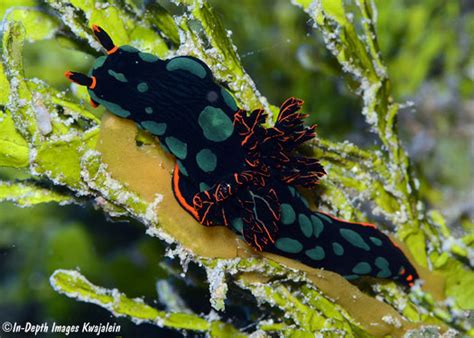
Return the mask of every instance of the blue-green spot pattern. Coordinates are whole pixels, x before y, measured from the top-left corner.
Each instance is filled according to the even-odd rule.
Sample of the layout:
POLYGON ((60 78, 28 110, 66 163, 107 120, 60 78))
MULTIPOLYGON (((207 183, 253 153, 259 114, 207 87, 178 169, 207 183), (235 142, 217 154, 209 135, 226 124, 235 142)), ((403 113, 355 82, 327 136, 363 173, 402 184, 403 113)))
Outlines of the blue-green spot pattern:
POLYGON ((170 136, 165 138, 165 142, 170 151, 177 157, 180 159, 185 159, 187 155, 187 144, 176 138, 172 136, 170 136))
POLYGON ((285 237, 279 239, 275 242, 275 246, 282 251, 289 253, 298 253, 302 251, 303 247, 303 246, 299 241, 289 238, 285 237))
POLYGON ((194 60, 188 57, 177 57, 172 59, 167 63, 166 68, 168 71, 183 70, 187 71, 193 74, 202 79, 206 78, 206 70, 201 64, 194 60))
POLYGON ((299 214, 298 218, 298 222, 301 230, 305 236, 309 238, 312 234, 313 233, 313 229, 312 224, 309 218, 304 214, 299 214))
POLYGON ((165 134, 167 126, 166 123, 158 123, 154 121, 146 121, 141 123, 142 127, 154 135, 159 136, 161 136, 165 134))
POLYGON ((318 238, 323 230, 324 230, 324 225, 320 219, 313 215, 311 215, 311 219, 313 227, 313 233, 316 238, 318 238))
POLYGON ((198 123, 202 130, 204 135, 207 139, 215 142, 219 142, 224 141, 229 138, 232 134, 234 130, 233 124, 231 120, 225 113, 222 109, 210 106, 206 106, 200 114, 198 118, 198 123))
POLYGON ((365 262, 361 262, 354 266, 354 267, 352 271, 353 273, 361 275, 370 273, 372 269, 369 263, 365 262))
POLYGON ((290 204, 284 203, 282 204, 281 205, 281 222, 286 225, 288 225, 294 223, 296 219, 296 215, 294 210, 292 206, 290 204))
POLYGON ((344 253, 344 249, 342 245, 337 242, 333 242, 332 245, 333 250, 334 254, 338 256, 342 256, 344 253))
POLYGON ((121 82, 129 82, 123 73, 114 72, 116 71, 109 69, 108 72, 108 74, 115 78, 117 80, 121 82))
POLYGON ((137 90, 142 93, 147 92, 149 88, 147 83, 145 82, 140 82, 137 86, 137 90))
POLYGON ((341 236, 351 244, 356 247, 360 248, 367 251, 370 251, 370 247, 358 233, 352 230, 342 228, 344 229, 340 229, 340 232, 341 236))
POLYGON ((200 169, 205 172, 211 172, 215 170, 217 165, 217 158, 215 154, 209 149, 205 148, 198 152, 196 156, 196 161, 200 169))
POLYGON ((316 246, 315 248, 308 250, 305 251, 305 254, 309 257, 314 260, 323 260, 325 257, 325 253, 324 249, 320 246, 316 246))

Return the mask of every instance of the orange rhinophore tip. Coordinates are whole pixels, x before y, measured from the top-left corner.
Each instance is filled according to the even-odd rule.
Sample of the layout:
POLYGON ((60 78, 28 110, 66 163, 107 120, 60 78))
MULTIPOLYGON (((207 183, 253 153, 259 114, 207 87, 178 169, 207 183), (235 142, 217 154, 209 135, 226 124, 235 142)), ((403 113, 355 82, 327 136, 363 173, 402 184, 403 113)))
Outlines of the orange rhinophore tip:
POLYGON ((92 90, 94 86, 95 88, 96 82, 95 77, 90 77, 84 74, 78 72, 66 71, 64 74, 69 80, 80 85, 84 86, 93 87, 91 88, 92 90))
POLYGON ((91 26, 93 30, 93 31, 98 32, 102 31, 101 30, 101 29, 98 25, 94 24, 91 25, 93 26, 91 26))
POLYGON ((64 73, 65 77, 66 77, 70 80, 72 81, 71 78, 73 74, 71 71, 67 71, 64 73))

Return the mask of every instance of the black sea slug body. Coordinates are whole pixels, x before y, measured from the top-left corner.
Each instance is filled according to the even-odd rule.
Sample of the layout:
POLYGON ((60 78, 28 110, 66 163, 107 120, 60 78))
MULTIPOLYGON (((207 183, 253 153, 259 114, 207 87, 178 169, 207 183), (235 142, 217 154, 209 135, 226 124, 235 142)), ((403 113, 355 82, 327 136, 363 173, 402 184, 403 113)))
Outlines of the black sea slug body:
POLYGON ((74 82, 87 86, 93 105, 102 105, 113 114, 135 121, 137 125, 159 138, 161 146, 177 158, 172 181, 173 190, 180 205, 204 226, 228 226, 256 250, 269 252, 297 260, 309 266, 334 271, 351 280, 364 276, 392 279, 410 287, 419 276, 403 253, 387 236, 370 224, 347 222, 321 212, 313 212, 294 186, 314 187, 326 172, 316 159, 299 156, 293 152, 296 147, 315 137, 314 127, 304 127, 302 120, 305 116, 299 112, 304 101, 292 97, 283 103, 275 125, 269 129, 263 126, 266 116, 263 110, 256 110, 250 113, 239 109, 232 95, 216 81, 207 65, 194 57, 180 56, 165 60, 128 46, 116 47, 103 28, 93 25, 94 34, 109 54, 96 59, 89 75, 67 71, 66 76, 74 82))

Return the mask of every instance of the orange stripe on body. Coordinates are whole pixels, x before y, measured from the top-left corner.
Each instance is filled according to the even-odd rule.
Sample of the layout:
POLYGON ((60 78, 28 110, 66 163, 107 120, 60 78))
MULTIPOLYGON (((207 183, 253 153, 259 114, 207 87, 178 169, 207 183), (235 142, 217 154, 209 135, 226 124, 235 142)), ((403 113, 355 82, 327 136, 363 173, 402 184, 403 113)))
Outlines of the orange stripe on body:
POLYGON ((372 227, 370 228, 378 229, 374 224, 366 223, 352 222, 338 218, 334 216, 318 210, 317 212, 327 216, 336 220, 343 223, 347 223, 352 224, 359 225, 367 227, 372 227))
POLYGON ((179 168, 177 163, 176 162, 173 174, 173 187, 175 194, 176 197, 181 206, 192 215, 195 219, 199 221, 199 216, 196 210, 189 204, 187 202, 183 196, 179 188, 179 168))
POLYGON ((94 89, 96 87, 97 81, 95 76, 92 76, 92 83, 89 87, 90 89, 94 89))

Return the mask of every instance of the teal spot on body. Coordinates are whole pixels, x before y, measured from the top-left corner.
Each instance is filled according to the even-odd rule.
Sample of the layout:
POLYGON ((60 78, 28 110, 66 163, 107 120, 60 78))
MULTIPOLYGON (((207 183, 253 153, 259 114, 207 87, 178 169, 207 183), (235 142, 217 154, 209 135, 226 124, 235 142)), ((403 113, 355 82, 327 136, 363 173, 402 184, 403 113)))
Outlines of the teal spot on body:
POLYGON ((198 152, 196 156, 196 161, 200 169, 205 172, 211 172, 216 168, 217 164, 217 158, 215 154, 209 149, 205 148, 198 152))
POLYGON ((220 142, 225 140, 231 136, 234 130, 233 124, 231 119, 226 115, 222 109, 210 106, 206 106, 200 114, 198 118, 198 122, 203 131, 204 136, 209 140, 217 142, 220 142))
POLYGON ((375 261, 375 264, 380 270, 377 274, 376 276, 380 278, 387 278, 391 276, 392 274, 389 267, 389 263, 385 258, 381 257, 377 257, 375 261))
POLYGON ((172 59, 167 63, 166 68, 168 71, 183 70, 187 71, 197 76, 203 80, 206 76, 206 70, 201 64, 194 60, 188 57, 177 57, 172 59))
POLYGON ((358 275, 345 275, 343 276, 346 280, 350 280, 349 281, 358 279, 361 277, 358 275))
POLYGON ((176 138, 172 136, 170 136, 165 138, 165 142, 170 151, 177 157, 180 159, 185 159, 187 155, 187 144, 176 138))
POLYGON ((149 88, 147 83, 145 82, 140 82, 137 86, 137 90, 142 93, 148 91, 149 88))
POLYGON ((343 228, 339 230, 342 237, 345 239, 351 244, 356 247, 363 249, 367 251, 370 251, 370 247, 368 245, 360 235, 356 232, 352 230, 343 228))
POLYGON ((238 108, 236 103, 234 99, 230 93, 224 88, 221 88, 221 94, 224 100, 224 101, 227 105, 230 108, 234 111, 236 111, 238 108))
POLYGON ((123 51, 128 52, 134 53, 135 52, 139 52, 139 50, 129 45, 124 45, 119 48, 119 49, 123 51))
POLYGON ((178 160, 178 162, 177 160, 178 166, 180 173, 184 175, 184 176, 188 176, 188 173, 182 162, 178 160))
POLYGON ((159 136, 164 135, 165 131, 166 131, 167 125, 166 123, 159 123, 152 121, 143 121, 145 122, 141 122, 141 124, 143 127, 144 128, 154 135, 155 135, 159 136))
POLYGON ((309 204, 307 200, 302 196, 300 196, 300 199, 305 206, 306 207, 308 208, 309 206, 309 204))
POLYGON ((116 79, 121 82, 129 82, 123 73, 118 73, 110 69, 108 71, 109 76, 110 75, 116 79))
POLYGON ((338 256, 342 256, 344 253, 344 248, 338 242, 334 242, 333 244, 332 242, 332 246, 334 254, 338 256))
POLYGON ((109 111, 115 115, 125 118, 126 118, 132 114, 128 111, 119 106, 118 104, 112 103, 108 101, 100 99, 91 89, 87 89, 90 96, 94 101, 103 106, 109 111))
POLYGON ((288 188, 292 196, 295 197, 296 191, 296 189, 294 187, 290 186, 288 186, 288 188))
POLYGON ((325 257, 325 252, 323 248, 319 246, 316 246, 315 248, 308 250, 305 251, 305 254, 309 257, 314 260, 323 260, 325 257))
POLYGON ((281 222, 286 225, 288 225, 294 223, 296 219, 296 215, 294 210, 292 206, 290 204, 284 203, 282 203, 280 209, 281 207, 281 222))
POLYGON ((145 111, 147 114, 152 114, 153 112, 153 108, 151 107, 147 107, 146 106, 145 111))
POLYGON ((141 59, 146 62, 155 62, 159 60, 159 58, 158 57, 154 55, 149 53, 139 52, 139 54, 138 54, 141 59))
POLYGON ((379 239, 375 237, 369 237, 369 238, 376 246, 380 246, 382 245, 382 241, 379 239))
POLYGON ((95 60, 92 68, 94 69, 98 69, 98 68, 102 67, 107 58, 107 56, 103 56, 99 57, 95 60))
POLYGON ((298 218, 298 222, 300 226, 300 228, 304 235, 309 238, 312 234, 313 233, 313 229, 312 224, 310 220, 307 216, 303 214, 299 214, 298 218))
POLYGON ((204 191, 209 190, 210 186, 209 188, 209 185, 203 182, 202 181, 199 185, 199 188, 201 192, 204 191))
POLYGON ((321 213, 317 212, 316 211, 316 215, 320 218, 328 222, 328 223, 332 223, 331 217, 330 219, 328 216, 327 216, 321 213))
POLYGON ((231 219, 231 224, 234 229, 239 233, 242 234, 243 230, 243 222, 242 218, 236 218, 232 220, 231 219))
POLYGON ((279 239, 275 242, 275 246, 282 251, 289 253, 299 253, 303 249, 303 245, 298 241, 287 237, 284 237, 279 239))
POLYGON ((370 264, 366 262, 359 262, 352 270, 352 272, 358 274, 366 274, 370 273, 372 269, 371 268, 370 264))
POLYGON ((320 219, 313 215, 311 215, 311 219, 313 227, 313 233, 316 238, 318 238, 321 233, 324 229, 324 225, 320 219))

